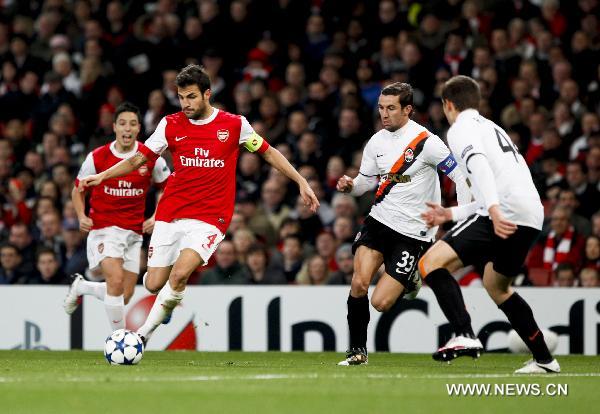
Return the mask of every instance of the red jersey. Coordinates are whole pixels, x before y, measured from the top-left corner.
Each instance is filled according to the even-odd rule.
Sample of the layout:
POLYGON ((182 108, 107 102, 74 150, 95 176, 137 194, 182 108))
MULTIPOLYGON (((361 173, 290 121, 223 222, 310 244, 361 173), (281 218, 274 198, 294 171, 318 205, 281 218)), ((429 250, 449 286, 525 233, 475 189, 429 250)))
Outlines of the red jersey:
POLYGON ((153 160, 168 147, 172 154, 174 169, 157 208, 156 220, 170 222, 176 219, 197 219, 216 226, 224 234, 233 215, 236 185, 236 167, 240 144, 250 151, 262 153, 266 151, 269 145, 260 136, 256 134, 246 119, 242 116, 232 114, 213 108, 213 112, 208 118, 201 120, 190 120, 181 112, 166 116, 160 122, 155 131, 140 149, 149 160, 153 160))
MULTIPOLYGON (((93 222, 93 229, 99 229, 111 226, 116 226, 127 230, 131 230, 141 234, 144 218, 145 202, 148 188, 153 181, 158 184, 164 184, 171 172, 163 158, 157 158, 144 165, 137 170, 124 176, 103 181, 100 185, 91 189, 90 204, 90 211, 89 215, 93 222)), ((76 185, 85 177, 104 171, 123 160, 132 156, 144 145, 140 143, 136 143, 132 151, 124 154, 116 152, 114 141, 96 149, 88 154, 80 170, 76 180, 76 185)))

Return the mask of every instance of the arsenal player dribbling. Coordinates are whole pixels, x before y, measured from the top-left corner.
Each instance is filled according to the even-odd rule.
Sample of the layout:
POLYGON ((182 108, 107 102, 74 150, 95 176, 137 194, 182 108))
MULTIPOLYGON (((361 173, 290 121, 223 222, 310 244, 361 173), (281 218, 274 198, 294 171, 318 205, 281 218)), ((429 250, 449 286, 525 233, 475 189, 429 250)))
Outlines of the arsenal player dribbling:
POLYGON ((80 181, 80 189, 98 185, 106 180, 124 175, 155 159, 168 147, 172 154, 175 171, 170 178, 157 208, 156 223, 150 244, 148 256, 148 271, 144 278, 144 285, 147 290, 158 295, 145 323, 138 331, 145 343, 159 324, 168 317, 183 297, 189 276, 198 266, 206 264, 223 238, 232 216, 235 197, 235 169, 240 146, 251 152, 258 152, 269 163, 298 184, 301 197, 313 212, 317 210, 319 202, 307 182, 282 155, 255 132, 243 116, 231 114, 213 107, 209 103, 211 94, 209 77, 199 65, 187 65, 177 76, 176 83, 182 111, 163 118, 155 131, 135 155, 103 172, 80 181))
POLYGON ((147 191, 152 182, 161 189, 171 173, 164 159, 160 157, 118 179, 106 180, 103 185, 91 189, 89 217, 85 213, 85 193, 76 190, 79 181, 89 176, 108 169, 122 160, 131 157, 142 144, 137 141, 141 125, 141 116, 138 108, 130 103, 123 103, 117 108, 113 125, 116 140, 89 153, 81 167, 72 194, 73 203, 78 216, 81 230, 89 233, 87 240, 87 255, 90 271, 100 270, 106 282, 85 281, 81 275, 76 275, 63 305, 66 312, 71 315, 78 306, 78 297, 82 295, 93 295, 103 302, 113 331, 125 327, 124 308, 133 294, 140 266, 140 253, 142 241, 142 232, 151 233, 155 223, 154 216, 144 221, 144 213, 147 191))

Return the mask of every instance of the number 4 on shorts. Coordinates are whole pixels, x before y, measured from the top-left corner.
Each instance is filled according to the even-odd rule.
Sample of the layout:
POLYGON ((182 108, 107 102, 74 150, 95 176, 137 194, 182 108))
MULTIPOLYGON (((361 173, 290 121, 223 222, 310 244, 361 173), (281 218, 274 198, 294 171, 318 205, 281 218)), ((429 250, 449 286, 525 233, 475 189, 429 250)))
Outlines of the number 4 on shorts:
POLYGON ((203 248, 208 249, 210 249, 213 244, 214 244, 217 237, 217 234, 212 234, 207 237, 208 243, 203 245, 203 248))

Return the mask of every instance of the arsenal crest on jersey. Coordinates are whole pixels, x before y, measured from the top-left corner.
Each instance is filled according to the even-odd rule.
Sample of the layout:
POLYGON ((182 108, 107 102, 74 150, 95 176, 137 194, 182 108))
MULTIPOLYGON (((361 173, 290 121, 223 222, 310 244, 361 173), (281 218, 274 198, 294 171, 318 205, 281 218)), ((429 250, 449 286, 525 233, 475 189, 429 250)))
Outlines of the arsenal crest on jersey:
POLYGON ((104 243, 100 243, 98 246, 98 250, 100 254, 102 254, 104 249, 104 243))
POLYGON ((405 161, 408 163, 412 162, 414 158, 414 153, 412 149, 411 148, 407 148, 404 154, 405 161))
POLYGON ((144 176, 148 174, 148 167, 146 165, 142 165, 138 170, 139 174, 142 176, 144 176))
POLYGON ((220 140, 218 141, 225 142, 229 137, 229 131, 227 130, 221 129, 217 131, 217 138, 220 140))

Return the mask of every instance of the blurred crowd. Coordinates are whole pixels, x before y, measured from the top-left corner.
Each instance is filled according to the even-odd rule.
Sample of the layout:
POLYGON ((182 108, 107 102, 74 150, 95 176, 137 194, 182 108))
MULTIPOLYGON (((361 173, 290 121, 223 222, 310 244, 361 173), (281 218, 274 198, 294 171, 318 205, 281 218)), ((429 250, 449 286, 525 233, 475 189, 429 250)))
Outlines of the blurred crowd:
MULTIPOLYGON (((456 73, 475 77, 483 91, 480 112, 504 127, 527 161, 546 209, 546 225, 518 280, 519 284, 597 287, 600 268, 600 5, 598 0, 444 0, 422 1, 400 0, 160 0, 155 2, 87 0, 2 1, 0 8, 0 284, 67 284, 69 274, 86 270, 85 234, 80 233, 70 194, 77 171, 87 152, 114 139, 112 127, 114 109, 126 99, 143 108, 143 140, 152 133, 162 116, 179 110, 174 81, 177 71, 187 63, 202 63, 212 78, 213 106, 246 116, 256 131, 286 156, 308 180, 322 203, 316 215, 299 202, 296 188, 280 173, 267 167, 258 155, 241 151, 238 165, 236 209, 227 238, 219 247, 210 265, 193 275, 193 284, 349 284, 353 270, 351 244, 372 203, 373 192, 358 198, 335 192, 336 180, 344 174, 354 177, 358 173, 363 145, 380 126, 376 103, 382 86, 393 81, 409 82, 415 90, 415 120, 444 139, 448 128, 439 97, 440 86, 456 73)), ((465 285, 480 283, 481 269, 469 268, 457 275, 465 285)), ((455 202, 453 184, 442 178, 443 195, 447 205, 455 202)), ((151 214, 154 202, 150 196, 147 214, 151 214)))

